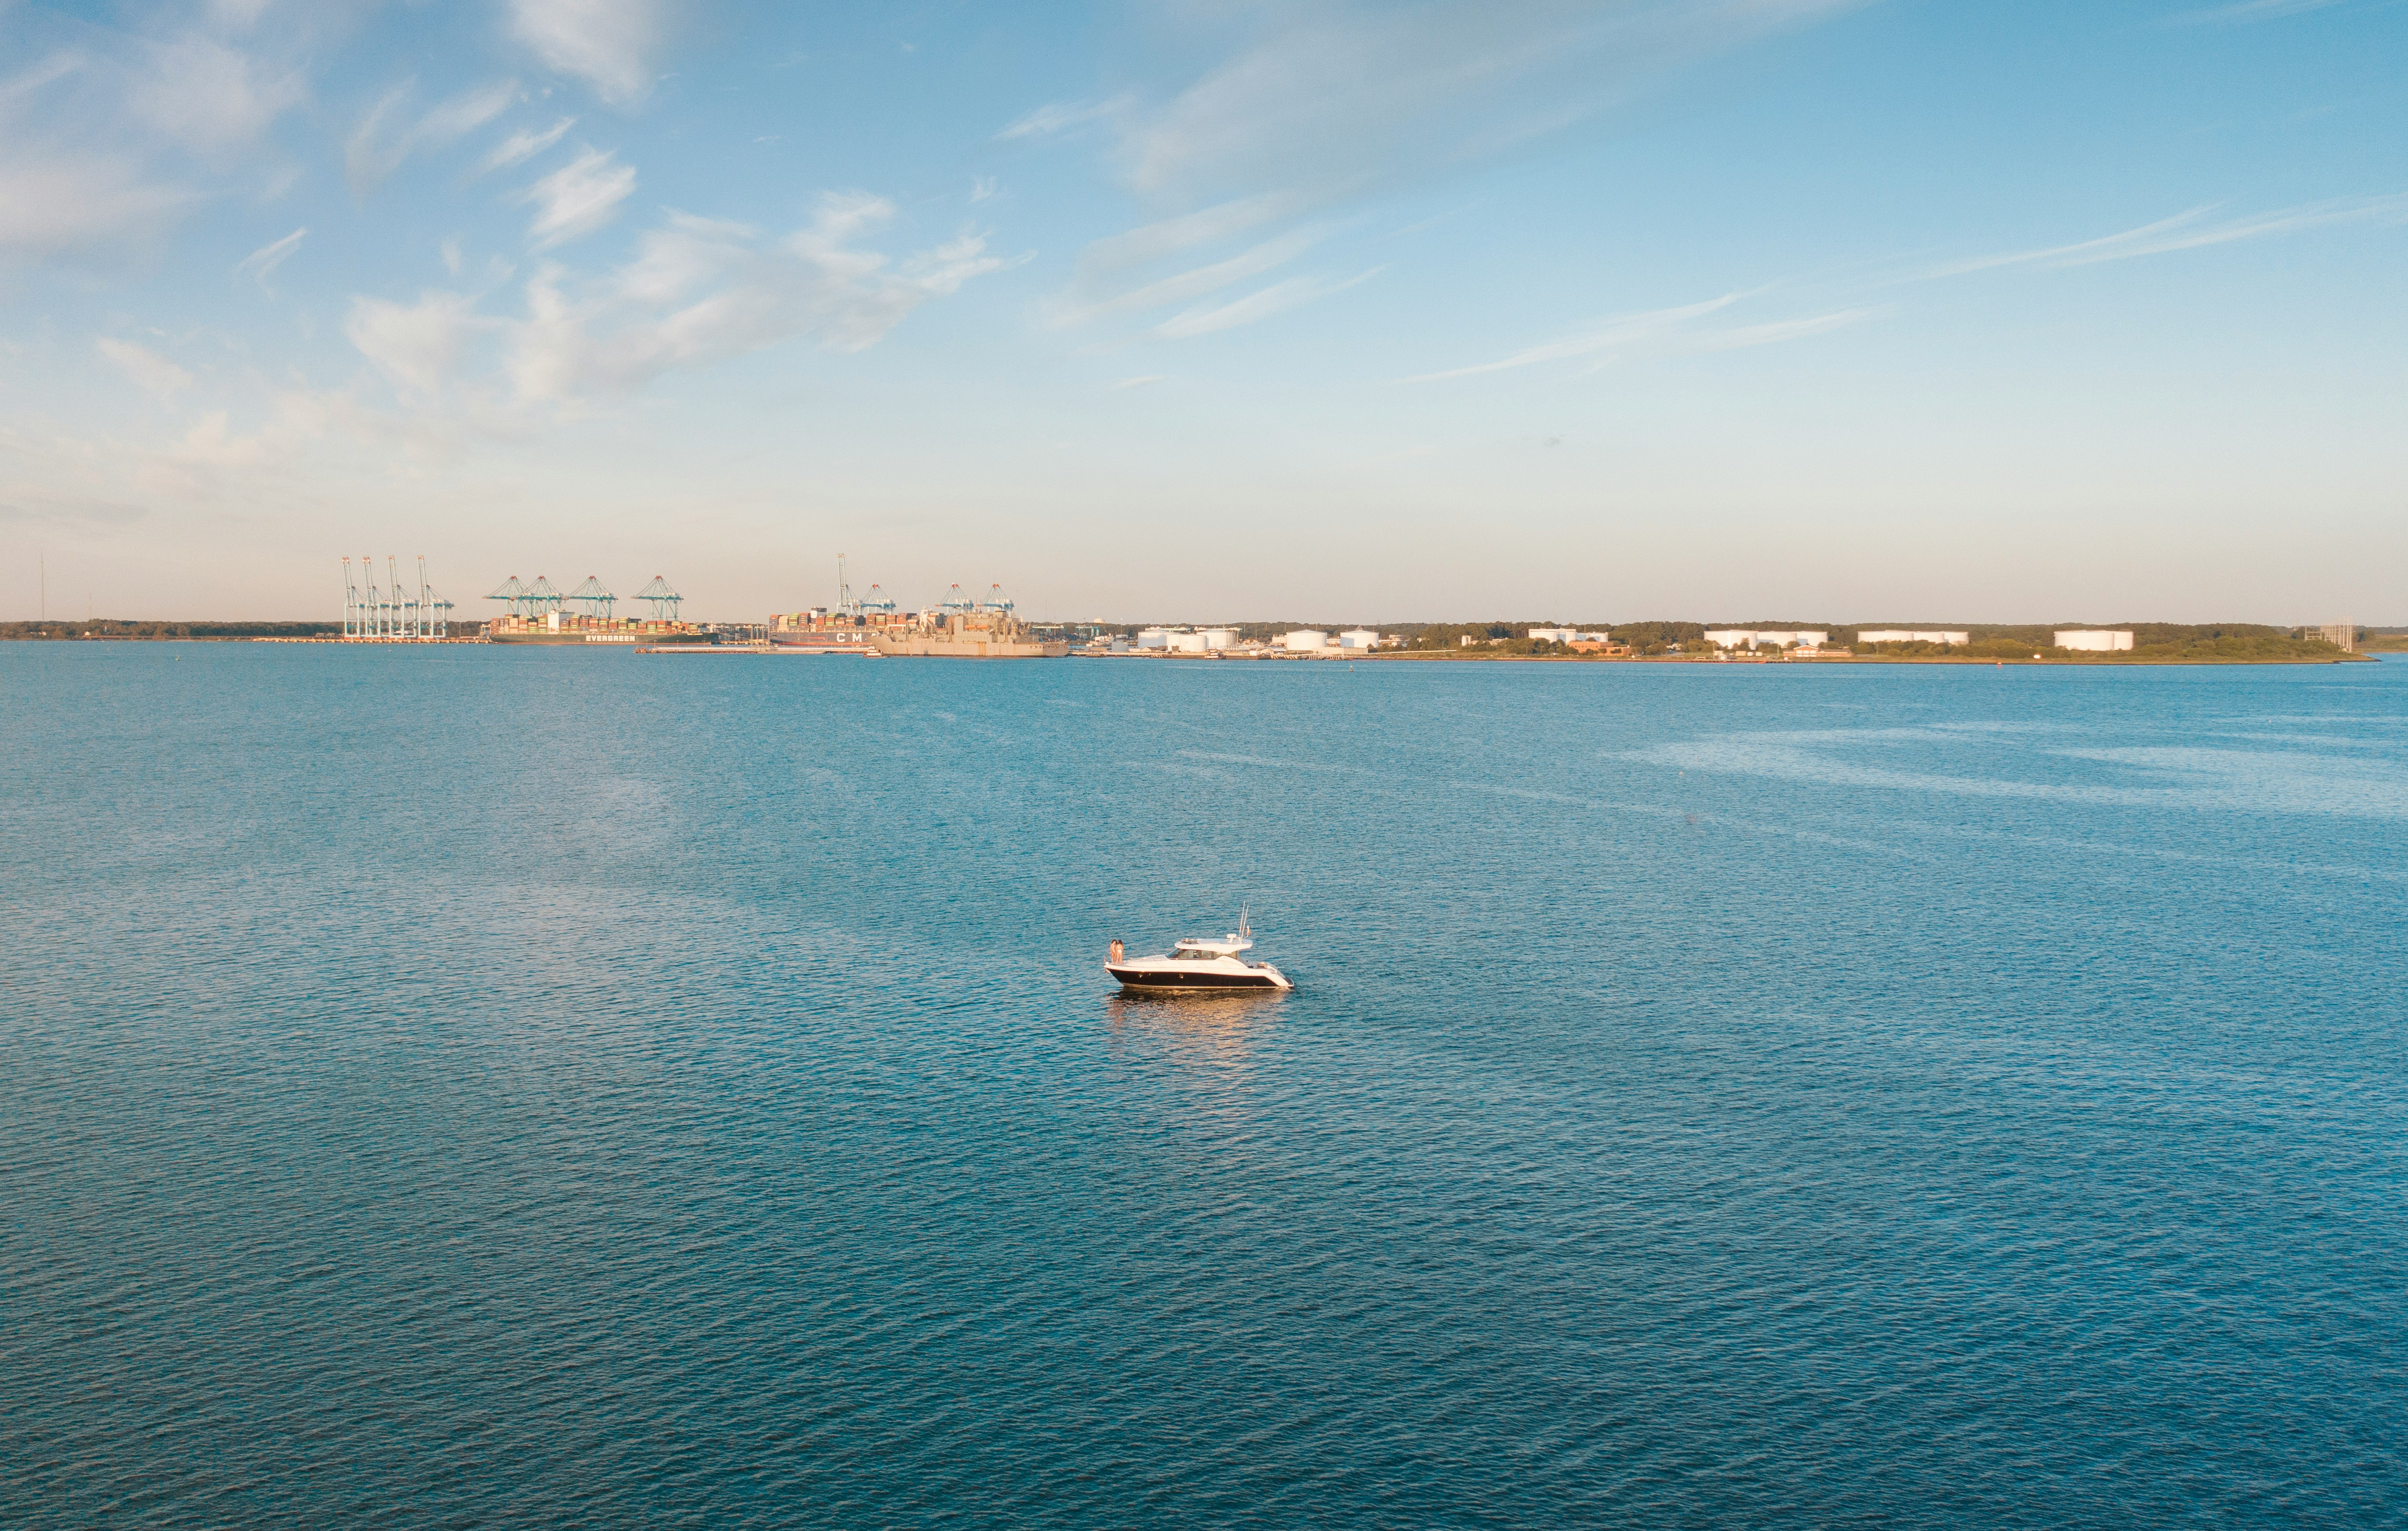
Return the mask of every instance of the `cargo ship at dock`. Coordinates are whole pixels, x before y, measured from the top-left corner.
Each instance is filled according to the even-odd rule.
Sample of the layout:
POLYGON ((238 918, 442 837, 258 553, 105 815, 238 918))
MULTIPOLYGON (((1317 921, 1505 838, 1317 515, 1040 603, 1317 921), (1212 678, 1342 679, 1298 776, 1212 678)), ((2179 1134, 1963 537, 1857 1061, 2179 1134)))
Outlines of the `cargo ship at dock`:
POLYGON ((612 614, 618 598, 594 575, 571 591, 562 592, 540 574, 530 585, 513 575, 487 599, 504 603, 505 614, 486 623, 484 637, 493 643, 557 645, 644 646, 717 643, 718 633, 678 616, 681 597, 658 574, 635 598, 651 604, 651 616, 621 619, 612 614))
POLYGON ((1070 650, 1067 640, 1041 638, 1009 612, 974 611, 942 614, 934 624, 906 632, 882 633, 873 640, 881 653, 891 656, 978 658, 1065 657, 1070 650))
POLYGON ((717 635, 692 623, 674 620, 624 619, 588 616, 553 611, 532 616, 512 614, 487 621, 483 635, 491 643, 560 645, 651 645, 717 643, 717 635))
POLYGON ((855 599, 845 582, 839 559, 838 604, 831 608, 813 608, 771 618, 768 642, 781 647, 830 654, 976 658, 1063 657, 1069 653, 1068 641, 1039 635, 1016 616, 1012 603, 994 585, 986 601, 970 601, 955 585, 945 602, 919 613, 902 613, 873 585, 868 596, 855 599))

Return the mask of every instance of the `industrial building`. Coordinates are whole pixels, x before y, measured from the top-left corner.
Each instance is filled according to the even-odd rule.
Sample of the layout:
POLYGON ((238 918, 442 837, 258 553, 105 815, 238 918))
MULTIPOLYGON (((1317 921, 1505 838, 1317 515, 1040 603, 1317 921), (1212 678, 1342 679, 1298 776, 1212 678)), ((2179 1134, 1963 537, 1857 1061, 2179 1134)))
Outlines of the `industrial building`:
POLYGON ((1709 629, 1702 634, 1707 643, 1723 649, 1765 647, 1783 648, 1793 646, 1804 648, 1821 648, 1828 640, 1828 630, 1709 629))
POLYGON ((2320 636, 2327 642, 2332 643, 2347 654, 2356 652, 2356 641, 2357 626, 2354 622, 2321 625, 2319 630, 2320 636))
POLYGON ((1961 645, 1970 643, 1970 632, 1965 630, 1924 629, 1862 629, 1858 633, 1856 642, 1861 644, 1898 643, 1928 643, 1947 645, 1961 645))
POLYGON ((2130 651, 2134 646, 2134 633, 2130 630, 2086 629, 2055 630, 2053 638, 2055 647, 2072 651, 2094 652, 2130 651))
POLYGON ((1329 651, 1365 652, 1382 646, 1383 636, 1370 628, 1345 629, 1334 636, 1319 629, 1298 629, 1283 634, 1279 645, 1290 652, 1312 653, 1329 651))
POLYGON ((1212 653, 1231 650, 1240 646, 1237 629, 1226 628, 1145 628, 1139 632, 1134 643, 1136 649, 1178 653, 1212 653))

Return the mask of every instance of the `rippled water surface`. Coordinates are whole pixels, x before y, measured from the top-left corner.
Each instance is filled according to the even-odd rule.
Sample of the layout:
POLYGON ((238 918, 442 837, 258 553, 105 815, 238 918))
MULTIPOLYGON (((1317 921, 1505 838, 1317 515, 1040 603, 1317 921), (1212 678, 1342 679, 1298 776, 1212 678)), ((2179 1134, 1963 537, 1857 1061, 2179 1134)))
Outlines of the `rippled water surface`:
POLYGON ((673 1524, 2384 1524, 2408 1522, 2407 665, 2168 670, 916 661, 220 644, 0 644, 11 746, 0 825, 0 1522, 10 1525, 673 1524), (1240 902, 1298 991, 1279 1000, 1124 1003, 1097 969, 1113 934, 1140 950, 1228 927, 1240 902))

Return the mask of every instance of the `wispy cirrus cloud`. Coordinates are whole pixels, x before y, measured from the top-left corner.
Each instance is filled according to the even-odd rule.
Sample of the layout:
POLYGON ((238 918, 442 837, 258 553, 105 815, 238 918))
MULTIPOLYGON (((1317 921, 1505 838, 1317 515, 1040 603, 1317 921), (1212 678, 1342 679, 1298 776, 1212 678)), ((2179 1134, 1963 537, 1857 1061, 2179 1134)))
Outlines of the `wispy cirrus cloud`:
MULTIPOLYGON (((1338 206, 1471 165, 1579 123, 1631 97, 1670 65, 1843 12, 1870 0, 1529 0, 1511 6, 1411 4, 1373 9, 1321 0, 1273 7, 1231 7, 1218 18, 1241 31, 1230 48, 1175 94, 1155 102, 1113 102, 1114 164, 1124 183, 1162 215, 1088 247, 1056 311, 1079 320, 1190 303, 1198 285, 1243 282, 1257 260, 1297 252, 1285 238, 1304 224, 1326 222, 1338 206), (1250 247, 1222 253, 1211 247, 1244 237, 1250 247)), ((1005 131, 1039 137, 1095 108, 1045 108, 1005 131)), ((1155 326, 1162 335, 1183 334, 1236 304, 1183 312, 1155 326)), ((1329 279, 1299 277, 1279 286, 1282 296, 1319 290, 1329 279)))
POLYGON ((1310 226, 1295 229, 1219 260, 1156 278, 1136 287, 1117 292, 1085 281, 1074 284, 1070 299, 1054 307, 1057 322, 1077 323, 1108 312, 1150 311, 1194 300, 1265 274, 1296 259, 1327 236, 1326 228, 1310 226))
POLYGON ((658 55, 667 37, 667 19, 662 0, 509 0, 511 33, 551 68, 586 82, 608 102, 626 102, 644 96, 654 79, 658 55))
POLYGON ((1155 334, 1173 339, 1189 339, 1250 325, 1357 285, 1376 276, 1383 267, 1377 267, 1342 279, 1315 276, 1302 276, 1286 279, 1227 303, 1186 311, 1155 326, 1155 334))
POLYGON ((191 374, 180 366, 139 344, 108 337, 99 337, 94 343, 99 353, 140 387, 165 403, 193 384, 191 374))
POLYGON ((452 96, 413 119, 407 108, 413 88, 407 84, 394 88, 366 114, 346 146, 345 164, 347 181, 355 195, 364 195, 399 167, 413 152, 446 146, 496 118, 513 103, 519 93, 516 80, 501 80, 452 96))
POLYGON ((538 251, 553 248, 594 233, 614 218, 622 202, 636 190, 637 173, 634 167, 615 164, 611 152, 589 150, 568 165, 538 181, 522 194, 522 199, 538 209, 527 232, 530 241, 538 251))
POLYGON ((2224 220, 2211 220, 2214 205, 2196 208, 2166 219, 2103 237, 2066 244, 1972 257, 1938 266, 1922 275, 1934 279, 2014 267, 2067 268, 2193 250, 2347 224, 2386 225, 2408 223, 2408 193, 2314 203, 2224 220))
POLYGON ((2192 10, 2168 19, 2174 25, 2244 24, 2276 20, 2349 4, 2352 0, 2240 0, 2236 3, 2192 10))
MULTIPOLYGON (((1876 291, 2014 268, 2068 269, 2210 248, 2322 228, 2408 224, 2408 194, 2386 195, 2308 204, 2240 217, 2216 219, 2210 205, 2142 225, 2089 239, 1965 258, 1873 280, 1869 285, 1876 291)), ((1806 339, 1838 330, 1879 315, 1881 308, 1858 306, 1755 325, 1709 328, 1700 322, 1756 295, 1736 292, 1701 303, 1624 314, 1593 328, 1534 345, 1488 362, 1413 375, 1400 381, 1423 383, 1462 378, 1584 357, 1735 350, 1806 339)))
MULTIPOLYGON (((274 123, 309 97, 294 38, 251 44, 219 30, 240 22, 207 11, 156 16, 150 31, 133 23, 121 31, 92 24, 52 28, 67 40, 0 80, 0 253, 20 258, 83 257, 157 238, 193 208, 225 191, 232 179, 254 173, 274 123)), ((45 13, 12 6, 0 31, 0 57, 35 46, 45 13)))
POLYGON ((308 233, 306 225, 250 253, 233 268, 237 275, 248 274, 255 280, 263 292, 270 292, 269 280, 276 269, 300 247, 308 233))
POLYGON ((1402 382, 1429 383, 1496 373, 1551 363, 1593 359, 1601 365, 1627 355, 1708 353, 1749 349, 1828 334, 1871 318, 1879 311, 1861 307, 1743 325, 1709 325, 1701 323, 1744 302, 1756 294, 1735 293, 1696 303, 1622 314, 1593 327, 1519 350, 1496 360, 1407 377, 1402 382))
POLYGON ((560 118, 550 128, 523 130, 512 133, 480 160, 477 168, 479 174, 485 174, 520 164, 555 146, 579 121, 571 116, 560 118))
POLYGON ((1776 31, 1840 14, 1867 0, 1526 0, 1512 6, 1405 5, 1371 9, 1319 0, 1250 12, 1260 22, 1229 54, 1157 108, 1131 114, 1122 145, 1123 166, 1132 187, 1149 195, 1226 196, 1235 188, 1283 185, 1318 188, 1326 195, 1469 161, 1565 128, 1631 96, 1643 81, 1679 61, 1742 47, 1776 31))
POLYGON ((1102 101, 1082 103, 1053 103, 1039 107, 993 135, 996 141, 1032 140, 1058 137, 1124 112, 1130 106, 1130 98, 1125 95, 1102 101))

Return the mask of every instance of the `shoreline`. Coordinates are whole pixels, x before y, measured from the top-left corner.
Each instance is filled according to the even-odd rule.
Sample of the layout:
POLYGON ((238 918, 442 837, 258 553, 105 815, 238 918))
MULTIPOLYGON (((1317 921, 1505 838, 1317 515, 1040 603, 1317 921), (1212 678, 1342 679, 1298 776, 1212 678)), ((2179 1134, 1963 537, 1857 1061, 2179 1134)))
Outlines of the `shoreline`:
MULTIPOLYGON (((1319 663, 1333 662, 1589 665, 1783 666, 1885 666, 2170 668, 2339 665, 2378 661, 2383 651, 2358 652, 2325 657, 2144 657, 2073 652, 2039 657, 1920 656, 1831 656, 1808 658, 1745 658, 1709 655, 1552 655, 1375 651, 1315 654, 1262 653, 1245 654, 1148 651, 1099 654, 1073 651, 1066 657, 1141 659, 1153 661, 1319 663)), ((506 644, 480 636, 419 640, 367 640, 322 637, 100 634, 49 637, 0 633, 0 643, 257 643, 314 645, 353 649, 418 649, 460 646, 626 650, 627 645, 506 644)))

